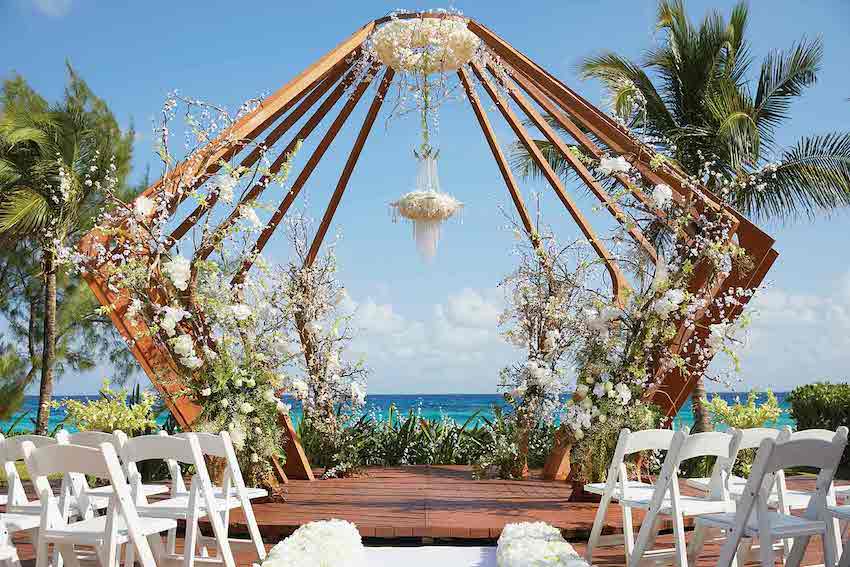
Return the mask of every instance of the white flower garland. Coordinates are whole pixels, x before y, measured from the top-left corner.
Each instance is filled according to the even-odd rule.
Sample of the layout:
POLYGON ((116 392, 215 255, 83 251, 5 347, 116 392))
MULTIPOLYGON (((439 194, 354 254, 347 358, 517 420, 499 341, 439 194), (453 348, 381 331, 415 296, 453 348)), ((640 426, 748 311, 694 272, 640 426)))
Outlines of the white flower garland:
POLYGON ((409 19, 395 19, 381 26, 372 36, 372 50, 381 62, 397 71, 429 73, 454 71, 471 60, 480 44, 480 39, 468 29, 465 21, 449 18, 422 17, 409 19))
POLYGON ((301 526, 291 535, 272 548, 261 567, 363 567, 365 563, 365 555, 361 537, 355 525, 344 520, 330 519, 332 520, 312 522, 301 526))

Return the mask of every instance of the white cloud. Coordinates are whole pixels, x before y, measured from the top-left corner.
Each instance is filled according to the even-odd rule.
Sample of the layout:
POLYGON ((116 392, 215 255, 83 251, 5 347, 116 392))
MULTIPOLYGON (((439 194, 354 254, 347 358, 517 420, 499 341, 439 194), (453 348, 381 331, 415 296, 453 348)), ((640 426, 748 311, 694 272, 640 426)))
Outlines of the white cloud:
POLYGON ((433 307, 433 317, 426 319, 409 319, 398 313, 392 305, 368 299, 358 304, 352 301, 347 307, 356 308, 355 325, 358 329, 352 348, 353 353, 363 356, 372 370, 369 389, 375 393, 403 392, 408 393, 493 392, 497 390, 499 368, 517 358, 519 353, 503 341, 498 333, 497 322, 502 306, 502 296, 500 290, 481 290, 465 289, 449 296, 446 301, 433 307))
POLYGON ((799 384, 825 379, 846 381, 850 375, 850 271, 821 294, 803 293, 777 288, 768 288, 753 299, 754 314, 748 347, 742 355, 742 376, 746 386, 769 387, 775 390, 788 390, 799 384))
POLYGON ((63 17, 70 11, 71 5, 71 0, 33 0, 33 3, 37 10, 50 17, 63 17))

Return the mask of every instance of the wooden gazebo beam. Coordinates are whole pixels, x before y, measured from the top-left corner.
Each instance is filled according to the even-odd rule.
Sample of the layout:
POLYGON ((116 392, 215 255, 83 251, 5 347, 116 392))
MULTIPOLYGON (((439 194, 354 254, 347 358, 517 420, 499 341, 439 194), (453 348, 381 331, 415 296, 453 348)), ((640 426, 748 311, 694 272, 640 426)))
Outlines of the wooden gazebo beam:
MULTIPOLYGON (((271 149, 285 133, 329 90, 350 67, 350 62, 343 60, 337 64, 317 86, 309 91, 309 95, 302 99, 299 105, 276 126, 271 131, 262 142, 261 146, 267 149, 271 149)), ((172 233, 167 244, 169 248, 175 244, 194 226, 202 214, 214 207, 220 196, 217 192, 196 207, 172 233)), ((271 174, 276 174, 285 162, 294 145, 290 144, 269 167, 269 172, 262 177, 245 195, 241 200, 241 204, 251 202, 260 196, 268 183, 271 174)), ((249 168, 256 164, 263 153, 259 146, 251 151, 240 163, 239 168, 249 168)))
POLYGON ((535 247, 539 245, 539 238, 523 200, 522 196, 508 162, 497 141, 488 117, 470 80, 467 72, 464 68, 460 68, 457 73, 464 88, 473 110, 499 169, 526 232, 535 247))
MULTIPOLYGON (((527 101, 513 84, 506 80, 503 84, 511 97, 523 111, 529 119, 543 134, 546 139, 561 153, 584 183, 632 238, 643 250, 653 263, 657 262, 657 254, 655 248, 646 238, 638 226, 596 180, 587 168, 570 150, 562 139, 531 104, 527 101)), ((499 77, 492 67, 488 65, 488 70, 495 79, 499 81, 499 77)))
POLYGON ((324 214, 310 247, 304 265, 309 268, 314 262, 340 202, 375 120, 382 105, 386 94, 395 74, 392 68, 387 67, 376 94, 367 112, 366 116, 338 181, 337 185, 324 214))
POLYGON ((629 289, 629 285, 612 254, 608 250, 605 244, 595 233, 589 222, 572 199, 567 193, 560 178, 554 171, 537 145, 526 130, 507 102, 501 96, 477 63, 472 63, 471 67, 476 76, 516 135, 529 153, 569 213, 596 253, 604 262, 612 281, 613 297, 617 303, 622 303, 623 299, 622 294, 629 289))
MULTIPOLYGON (((311 155, 297 178, 272 216, 267 223, 239 271, 233 278, 234 283, 240 282, 251 267, 257 256, 262 253, 263 249, 305 184, 347 120, 370 84, 378 68, 372 67, 365 74, 358 85, 346 101, 335 119, 311 155)), ((328 101, 329 107, 322 106, 304 127, 312 131, 337 100, 332 102, 328 101)))

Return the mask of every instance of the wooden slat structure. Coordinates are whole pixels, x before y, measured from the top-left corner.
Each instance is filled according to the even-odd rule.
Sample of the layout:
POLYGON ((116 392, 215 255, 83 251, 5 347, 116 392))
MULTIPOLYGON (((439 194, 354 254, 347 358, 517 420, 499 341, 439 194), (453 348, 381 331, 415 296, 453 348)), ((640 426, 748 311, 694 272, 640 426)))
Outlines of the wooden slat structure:
MULTIPOLYGON (((709 193, 694 199, 693 187, 677 169, 665 164, 654 168, 649 165, 654 153, 623 127, 476 20, 462 20, 499 62, 498 69, 475 61, 458 71, 458 76, 527 234, 533 238, 533 227, 516 182, 477 91, 482 87, 522 144, 527 148, 549 185, 607 267, 614 300, 619 301, 630 283, 559 177, 548 164, 514 105, 561 154, 599 202, 623 227, 650 261, 657 261, 657 255, 647 238, 568 147, 572 143, 597 158, 612 154, 624 156, 649 185, 664 183, 672 187, 677 202, 688 203, 694 216, 710 211, 728 216, 732 228, 727 236, 745 248, 752 262, 747 268, 737 268, 718 286, 708 291, 715 297, 731 288, 758 286, 777 257, 771 237, 709 193), (565 139, 549 123, 555 123, 570 135, 565 139)), ((388 19, 384 18, 368 23, 245 116, 215 140, 172 169, 141 195, 167 195, 170 211, 220 169, 222 162, 237 157, 244 148, 260 140, 268 148, 277 142, 322 99, 318 107, 278 155, 270 169, 276 173, 299 142, 309 138, 343 98, 340 109, 253 246, 252 253, 233 280, 238 283, 261 252, 376 76, 382 77, 307 255, 307 265, 315 260, 394 77, 393 70, 377 64, 364 71, 352 64, 372 31, 388 19)), ((131 342, 133 354, 157 388, 169 395, 178 388, 179 374, 165 346, 143 333, 141 338, 131 342)), ((658 369, 658 387, 647 394, 671 417, 689 397, 697 379, 694 372, 686 376, 675 370, 664 375, 658 369)), ((119 332, 128 340, 134 337, 125 318, 128 300, 113 293, 107 287, 108 262, 85 275, 100 303, 111 307, 110 315, 119 332)), ((312 478, 312 471, 287 419, 281 423, 282 432, 291 441, 286 473, 290 478, 312 478)), ((681 356, 706 338, 704 329, 719 315, 711 310, 704 313, 696 329, 681 328, 672 346, 681 356)), ((85 237, 80 249, 93 257, 109 257, 110 237, 121 227, 109 226, 106 231, 96 230, 85 237)), ((189 399, 167 397, 169 408, 181 426, 189 429, 200 411, 189 399)), ((176 226, 167 245, 172 246, 185 236, 216 199, 212 198, 197 207, 176 226)), ((614 178, 661 220, 666 221, 664 213, 653 207, 651 197, 620 173, 614 178)), ((262 194, 270 177, 266 176, 245 193, 242 202, 248 203, 262 194)), ((707 271, 698 265, 692 291, 700 290, 706 285, 707 271)), ((448 14, 410 13, 398 17, 458 18, 448 14)), ((238 218, 238 207, 216 227, 223 231, 238 218)), ((242 166, 256 163, 260 153, 255 149, 241 159, 242 166)), ((209 246, 195 251, 195 259, 204 259, 213 249, 209 246)))

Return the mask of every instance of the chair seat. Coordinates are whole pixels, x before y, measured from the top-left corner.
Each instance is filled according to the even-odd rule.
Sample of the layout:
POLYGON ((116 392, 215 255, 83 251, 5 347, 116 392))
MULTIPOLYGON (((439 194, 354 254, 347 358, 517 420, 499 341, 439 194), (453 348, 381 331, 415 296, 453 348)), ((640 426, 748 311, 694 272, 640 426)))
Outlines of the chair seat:
MULTIPOLYGON (((800 536, 816 535, 825 533, 826 527, 823 521, 810 520, 796 516, 787 515, 776 512, 769 512, 768 521, 771 531, 776 538, 788 538, 800 536)), ((728 529, 734 526, 736 513, 719 513, 702 515, 699 518, 704 524, 715 527, 728 529)), ((749 520, 745 529, 744 537, 758 537, 759 530, 757 517, 754 513, 749 520)))
MULTIPOLYGON (((726 512, 735 505, 727 501, 707 500, 703 497, 682 495, 679 498, 681 512, 683 516, 692 516, 722 512, 726 512)), ((628 496, 619 500, 620 504, 639 509, 649 509, 655 488, 638 488, 629 491, 628 496)), ((672 505, 668 496, 662 502, 658 513, 668 515, 672 514, 672 505)))
POLYGON ((0 515, 0 519, 10 533, 29 530, 40 526, 40 516, 28 514, 4 513, 0 515))
POLYGON ((843 506, 828 506, 827 509, 828 512, 840 520, 850 521, 850 505, 845 505, 843 506))
MULTIPOLYGON (((245 492, 248 499, 250 500, 267 497, 268 495, 268 491, 262 488, 246 487, 245 492)), ((213 493, 216 498, 224 499, 224 490, 218 486, 213 486, 213 493)), ((231 489, 230 494, 231 498, 238 498, 238 496, 235 489, 231 489)), ((188 492, 179 492, 179 496, 188 496, 188 492)))
MULTIPOLYGON (((169 491, 169 487, 164 484, 142 484, 142 491, 145 496, 149 496, 166 493, 169 491)), ((108 497, 112 496, 114 490, 111 485, 97 487, 88 489, 87 488, 86 493, 94 497, 99 497, 103 496, 108 497)))
MULTIPOLYGON (((650 496, 655 487, 653 484, 646 483, 638 481, 628 481, 626 484, 626 490, 627 496, 632 496, 632 490, 649 490, 650 496)), ((592 483, 584 485, 584 490, 590 493, 600 495, 604 495, 606 483, 592 483)), ((613 493, 612 498, 619 501, 623 496, 619 483, 618 482, 613 493)))
MULTIPOLYGON (((91 497, 91 501, 94 507, 99 510, 107 508, 111 497, 114 491, 112 485, 110 485, 87 489, 87 494, 91 497)), ((166 493, 170 490, 167 485, 153 484, 142 484, 142 491, 146 497, 166 493)))
MULTIPOLYGON (((807 509, 812 493, 806 491, 794 490, 786 490, 785 503, 792 510, 796 510, 807 509)), ((747 479, 736 476, 731 476, 728 484, 730 496, 737 499, 745 490, 747 479)), ((685 481, 687 485, 705 492, 710 490, 710 478, 692 478, 685 481)), ((850 498, 850 486, 846 487, 839 487, 844 490, 841 493, 836 487, 836 497, 839 499, 846 498, 850 498)), ((779 499, 775 492, 771 495, 768 505, 772 507, 778 506, 779 499)))
MULTIPOLYGON (((189 508, 189 495, 185 494, 170 498, 147 504, 137 504, 136 507, 139 515, 143 517, 185 519, 187 516, 189 508)), ((222 497, 215 497, 215 503, 216 511, 220 512, 241 507, 239 500, 233 496, 228 500, 222 497)), ((198 503, 203 516, 206 512, 206 503, 200 495, 198 503)))
MULTIPOLYGON (((107 520, 107 516, 100 516, 58 528, 43 530, 44 537, 51 543, 70 543, 84 545, 98 545, 102 542, 107 520)), ((164 532, 176 527, 177 523, 174 519, 158 518, 140 518, 139 525, 140 534, 144 537, 164 532)), ((117 539, 119 544, 126 543, 128 539, 127 527, 123 517, 119 516, 116 520, 117 539)))
MULTIPOLYGON (((701 478, 689 478, 685 479, 686 485, 700 490, 704 492, 709 492, 711 488, 711 481, 710 477, 705 477, 701 478)), ((728 479, 728 486, 731 494, 742 494, 746 485, 747 479, 733 475, 728 479)))

